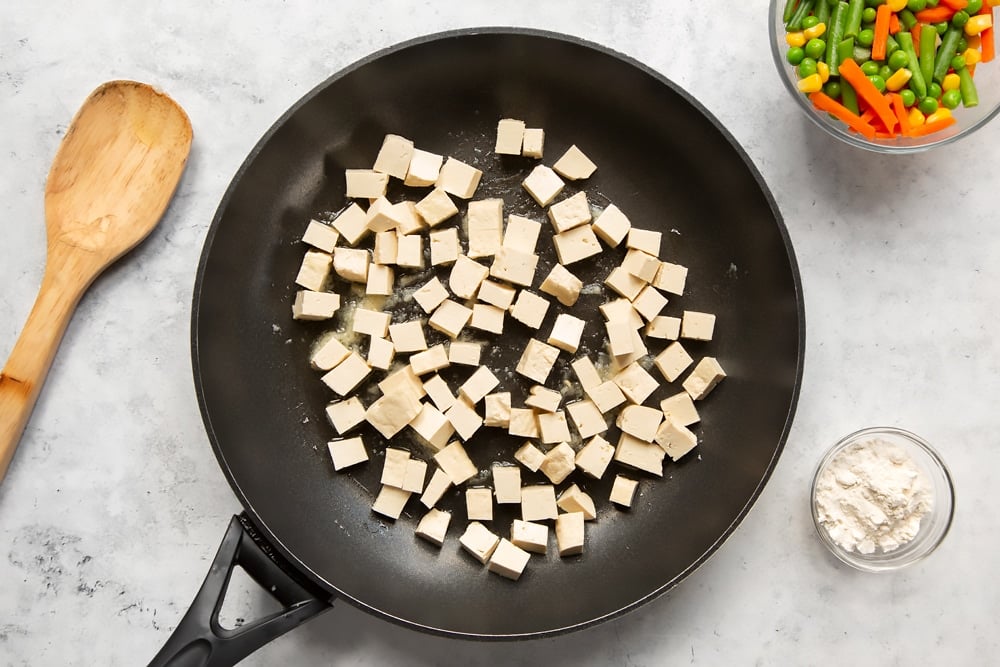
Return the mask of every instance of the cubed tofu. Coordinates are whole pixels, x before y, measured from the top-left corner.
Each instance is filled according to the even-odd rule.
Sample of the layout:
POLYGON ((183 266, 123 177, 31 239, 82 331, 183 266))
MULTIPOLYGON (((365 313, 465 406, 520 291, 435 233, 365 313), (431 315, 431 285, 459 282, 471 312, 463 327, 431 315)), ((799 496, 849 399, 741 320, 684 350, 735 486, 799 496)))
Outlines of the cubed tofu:
POLYGON ((583 473, 596 479, 602 478, 614 456, 615 448, 599 434, 590 440, 576 455, 575 464, 583 473))
POLYGON ((680 335, 681 338, 691 339, 701 341, 710 341, 713 336, 716 317, 714 314, 692 311, 684 311, 682 319, 680 335))
POLYGON ((510 311, 511 316, 516 320, 529 327, 535 329, 540 327, 549 308, 549 301, 527 290, 521 290, 518 295, 510 311))
POLYGON ((345 396, 349 394, 370 374, 372 369, 362 357, 353 351, 349 356, 324 375, 320 379, 338 395, 345 396))
POLYGON ((618 474, 614 480, 609 500, 614 503, 622 507, 628 508, 632 505, 638 486, 638 482, 618 474))
POLYGON ((443 543, 446 537, 447 531, 451 518, 451 513, 439 510, 435 508, 431 508, 421 519, 415 530, 416 535, 440 547, 443 543))
POLYGON ((460 255, 451 270, 449 280, 449 286, 452 292, 460 299, 473 299, 482 282, 489 274, 488 268, 464 255, 460 255))
POLYGON ((405 480, 407 465, 410 459, 409 451, 390 447, 385 450, 383 466, 380 482, 381 484, 398 488, 402 488, 405 480))
POLYGON ((593 230, 598 237, 610 247, 615 248, 625 239, 631 227, 630 219, 615 205, 610 203, 597 217, 592 226, 593 230))
POLYGON ((577 484, 573 484, 560 494, 557 499, 557 506, 566 513, 579 512, 583 514, 585 520, 595 520, 597 516, 595 505, 591 496, 580 489, 577 484))
POLYGON ((447 353, 443 345, 439 344, 431 347, 426 350, 413 354, 410 358, 410 366, 414 374, 418 376, 425 375, 442 369, 448 367, 449 362, 447 353))
POLYGON ((295 280, 296 284, 308 290, 315 292, 323 292, 326 286, 332 265, 333 259, 330 254, 321 251, 309 249, 305 253, 295 280))
POLYGON ((511 392, 499 392, 494 394, 490 394, 485 397, 484 420, 484 425, 490 427, 497 427, 508 429, 510 425, 511 407, 511 392))
POLYGON ((489 270, 489 275, 520 286, 530 287, 533 281, 539 258, 536 254, 523 252, 514 248, 503 246, 496 251, 494 260, 489 270))
POLYGON ((380 197, 373 202, 369 207, 366 213, 366 225, 371 231, 376 233, 386 231, 395 230, 398 226, 400 222, 398 214, 402 209, 397 209, 384 197, 380 197))
POLYGON ((547 207, 562 190, 565 186, 564 181, 550 168, 544 165, 537 165, 523 182, 522 185, 541 207, 547 207))
POLYGON ((345 169, 345 196, 349 198, 374 199, 385 195, 388 183, 388 175, 367 169, 345 169))
POLYGON ((619 266, 614 268, 605 280, 604 284, 618 294, 623 297, 632 301, 635 299, 646 285, 643 281, 630 273, 623 267, 619 266))
POLYGON ((398 252, 398 238, 396 230, 390 230, 376 233, 372 258, 374 263, 382 265, 392 265, 396 264, 398 252))
POLYGON ((388 486, 382 486, 380 491, 372 507, 373 511, 377 513, 392 519, 397 520, 401 514, 407 501, 412 494, 399 488, 388 486))
POLYGON ((652 282, 657 274, 661 263, 658 258, 641 250, 635 249, 629 249, 621 265, 625 269, 630 273, 641 280, 646 283, 652 282))
POLYGON ((447 193, 439 188, 434 188, 422 199, 416 203, 416 210, 429 227, 434 227, 451 218, 460 211, 447 193))
POLYGON ((449 344, 448 359, 453 364, 476 366, 480 364, 482 345, 478 343, 461 341, 454 341, 449 344))
POLYGON ((592 221, 592 216, 589 203, 583 190, 574 195, 552 205, 547 212, 555 233, 561 233, 592 221))
POLYGON ((536 412, 532 409, 518 408, 511 407, 510 413, 508 433, 513 436, 535 438, 539 435, 536 412))
POLYGON ((446 446, 454 432, 454 428, 442 411, 429 403, 424 403, 422 407, 420 413, 410 421, 409 425, 425 443, 435 450, 439 450, 446 446))
POLYGON ((293 319, 305 321, 320 321, 330 319, 340 307, 340 296, 334 293, 324 292, 316 292, 308 290, 298 290, 292 308, 293 319))
POLYGON ((555 412, 558 408, 562 400, 562 395, 557 391, 552 390, 536 384, 529 389, 529 395, 525 401, 525 405, 536 409, 542 412, 555 412))
POLYGON ((543 385, 558 357, 559 349, 535 339, 530 339, 516 367, 516 372, 543 385))
POLYGON ((609 428, 603 415, 594 402, 589 399, 584 399, 566 405, 566 409, 581 438, 585 439, 604 432, 609 428))
POLYGON ((487 566, 489 571, 514 581, 519 579, 528 563, 530 554, 506 539, 501 538, 500 542, 489 559, 487 566))
POLYGON ((483 172, 452 157, 448 157, 441 169, 435 185, 448 193, 463 199, 471 199, 476 191, 483 172))
POLYGON ((521 495, 521 475, 520 468, 515 466, 493 465, 492 468, 494 491, 497 504, 515 504, 520 503, 521 495))
POLYGON ((461 253, 461 249, 458 232, 457 228, 452 227, 429 232, 429 241, 431 257, 431 265, 435 266, 451 264, 456 261, 461 253))
POLYGON ((388 325, 388 334, 395 348, 398 353, 409 353, 423 351, 428 349, 421 319, 412 321, 388 325))
POLYGON ((415 395, 419 398, 423 398, 426 394, 423 384, 418 376, 410 365, 407 365, 389 375, 381 381, 377 385, 382 394, 388 394, 400 391, 407 391, 415 395))
POLYGON ((669 417, 661 425, 655 437, 655 441, 664 451, 675 462, 693 449, 697 444, 697 436, 685 426, 675 423, 669 417))
POLYGON ((511 532, 511 542, 526 551, 545 555, 547 553, 548 533, 548 526, 542 524, 514 519, 512 523, 511 532))
POLYGON ((339 471, 348 467, 367 461, 369 458, 361 437, 353 437, 351 438, 329 441, 328 447, 335 470, 339 471))
POLYGON ((662 262, 655 278, 651 283, 654 287, 675 295, 681 296, 684 292, 688 269, 683 266, 667 262, 662 262))
POLYGON ((508 221, 502 244, 504 246, 525 253, 533 254, 536 250, 537 242, 542 227, 541 223, 518 215, 512 214, 508 217, 508 221))
POLYGON ((469 325, 472 328, 497 334, 502 334, 505 314, 505 310, 488 304, 476 303, 472 309, 472 316, 469 325))
POLYGON ((603 414, 608 412, 626 401, 626 396, 615 382, 608 380, 588 389, 585 389, 585 392, 603 414))
POLYGON ((387 439, 391 438, 408 425, 420 412, 423 407, 418 397, 411 392, 401 391, 383 396, 370 405, 366 412, 366 420, 387 439))
POLYGON ((352 331, 359 334, 368 335, 374 337, 385 338, 388 334, 388 329, 391 319, 391 315, 387 313, 359 307, 354 310, 352 325, 352 331))
POLYGON ((501 119, 498 124, 495 146, 495 153, 506 155, 521 155, 525 129, 525 125, 524 121, 515 119, 501 119))
POLYGON ((570 512, 557 516, 555 524, 555 530, 559 555, 563 557, 582 554, 584 547, 585 517, 583 512, 570 512))
POLYGON ((429 508, 434 508, 443 496, 452 485, 451 478, 440 468, 436 468, 433 473, 420 498, 420 502, 429 508))
POLYGON ((487 199, 469 202, 467 216, 468 243, 469 247, 468 257, 473 258, 487 257, 495 255, 501 246, 503 235, 503 199, 487 199))
POLYGON ((466 502, 467 518, 470 520, 485 521, 492 521, 493 517, 493 512, 492 493, 490 488, 473 488, 467 489, 465 494, 466 502))
POLYGON ((499 379, 485 366, 480 366, 459 388, 459 395, 467 400, 470 405, 476 405, 488 394, 499 385, 499 379))
POLYGON ((659 256, 662 237, 662 232, 640 229, 633 227, 629 230, 626 241, 627 248, 641 250, 655 257, 659 256))
POLYGON ((506 311, 510 308, 517 293, 517 289, 491 280, 484 280, 480 285, 477 298, 484 303, 495 306, 506 311))
POLYGON ((499 544, 500 538, 477 521, 471 521, 459 541, 462 547, 482 564, 486 564, 499 544))
POLYGON ((376 337, 371 337, 367 359, 368 364, 373 368, 384 370, 388 370, 392 363, 395 355, 395 349, 393 344, 389 341, 385 339, 376 337))
POLYGON ((652 442, 656 435, 664 415, 659 409, 638 405, 627 405, 619 412, 616 424, 622 431, 647 442, 652 442))
POLYGON ((472 310, 452 300, 445 300, 433 313, 428 322, 429 326, 453 339, 457 338, 471 317, 472 310))
POLYGON ((458 486, 478 475, 478 470, 459 441, 454 441, 434 454, 434 458, 441 470, 446 474, 453 485, 458 486))
POLYGON ((430 314, 444 301, 448 298, 448 292, 439 279, 435 276, 413 293, 413 298, 424 311, 426 313, 430 314))
POLYGON ((663 473, 662 469, 665 452, 659 445, 643 441, 626 433, 621 433, 615 453, 614 460, 622 464, 662 477, 663 473))
POLYGON ((559 158, 553 166, 554 171, 563 177, 569 180, 579 180, 589 178, 598 167, 575 145, 571 145, 569 149, 559 158))
POLYGON ((553 242, 559 262, 564 265, 568 265, 601 253, 602 249, 600 244, 590 225, 583 225, 553 236, 553 242))
MULTIPOLYGON (((567 442, 562 442, 546 453, 539 469, 553 484, 558 485, 570 475, 575 468, 575 452, 567 442)), ((552 415, 539 415, 540 418, 547 417, 552 415)), ((565 418, 562 423, 565 424, 565 418)))
POLYGON ((669 316, 655 316, 645 327, 645 335, 650 338, 670 340, 676 340, 679 338, 681 319, 669 316))
POLYGON ((531 472, 537 472, 544 460, 545 454, 529 441, 524 443, 514 454, 515 459, 531 472))
POLYGON ((370 256, 367 250, 361 249, 339 247, 334 249, 333 262, 333 268, 340 277, 351 282, 366 284, 370 261, 370 256))
POLYGON ((328 421, 338 434, 343 435, 365 420, 365 408, 357 397, 353 396, 345 400, 332 402, 328 404, 325 411, 328 421))
POLYGON ((602 383, 602 380, 598 371, 589 357, 584 356, 577 359, 570 363, 575 373, 582 389, 585 391, 602 383))
POLYGON ((640 405, 659 387, 659 383, 637 362, 633 362, 612 378, 629 400, 634 403, 640 405))
POLYGON ((367 226, 367 219, 366 212, 355 202, 342 211, 331 223, 341 236, 350 246, 354 246, 361 240, 368 235, 370 231, 367 226))
POLYGON ((397 221, 396 233, 401 236, 411 235, 424 230, 427 226, 417 210, 414 202, 406 200, 397 203, 393 205, 393 216, 397 221))
POLYGON ((401 488, 412 493, 422 493, 426 476, 427 463, 421 460, 410 458, 407 465, 403 483, 401 488))
POLYGON ((397 242, 397 258, 396 263, 399 267, 408 268, 423 268, 424 264, 423 249, 423 237, 418 234, 411 234, 413 235, 399 236, 397 242))
MULTIPOLYGON (((612 376, 618 373, 632 363, 641 359, 647 355, 648 351, 643 337, 639 330, 630 328, 629 331, 631 336, 632 346, 632 351, 624 354, 610 357, 609 370, 612 376)), ((609 347, 609 355, 611 355, 610 346, 609 347)))
POLYGON ((574 275, 562 265, 557 263, 539 287, 540 291, 556 297, 561 304, 568 307, 572 307, 578 301, 583 285, 582 281, 574 275))
POLYGON ((633 308, 647 321, 652 321, 662 310, 667 305, 668 299, 653 287, 647 284, 640 292, 633 301, 633 308))
POLYGON ((565 313, 560 313, 557 317, 547 343, 572 354, 576 352, 579 347, 585 326, 586 322, 581 319, 565 313))
POLYGON ((393 294, 394 290, 394 270, 391 266, 387 266, 378 264, 369 264, 368 275, 366 287, 366 294, 376 296, 389 296, 393 294))
POLYGON ((439 177, 443 160, 442 156, 418 149, 414 150, 403 185, 419 187, 434 185, 439 177))
POLYGON ((685 390, 661 401, 660 408, 665 417, 674 423, 684 426, 689 426, 700 421, 700 417, 693 401, 690 395, 685 390))
POLYGON ((644 324, 642 317, 636 312, 632 306, 631 301, 625 298, 618 298, 601 305, 599 309, 606 321, 618 321, 627 322, 634 329, 642 328, 644 324))
POLYGON ((521 488, 521 499, 522 521, 541 521, 555 518, 559 515, 553 485, 529 485, 521 488))
POLYGON ((311 246, 327 253, 331 253, 336 245, 340 235, 338 231, 329 224, 315 220, 310 220, 302 237, 302 241, 311 246))
POLYGON ((688 377, 682 384, 683 388, 689 393, 694 400, 703 400, 727 375, 715 357, 703 357, 688 377))
POLYGON ((675 341, 669 345, 658 355, 654 359, 654 363, 668 382, 673 382, 693 363, 693 359, 679 342, 675 341))
POLYGON ((612 356, 619 356, 633 353, 634 349, 633 338, 633 330, 630 326, 627 321, 617 320, 612 320, 605 323, 607 334, 609 351, 612 356))
POLYGON ((403 180, 406 176, 414 151, 414 145, 412 141, 398 135, 386 134, 374 164, 373 170, 403 180))
POLYGON ((435 374, 422 383, 433 404, 441 411, 447 410, 456 400, 453 393, 445 381, 440 376, 435 374))
POLYGON ((524 132, 522 147, 522 156, 531 158, 542 159, 544 150, 544 130, 540 128, 526 128, 524 132))
POLYGON ((543 413, 537 414, 537 420, 539 428, 539 437, 544 444, 548 444, 568 441, 571 437, 568 425, 564 411, 557 411, 553 413, 543 413))
POLYGON ((468 441, 482 425, 483 421, 474 408, 465 401, 460 399, 455 402, 445 413, 455 430, 464 441, 468 441))

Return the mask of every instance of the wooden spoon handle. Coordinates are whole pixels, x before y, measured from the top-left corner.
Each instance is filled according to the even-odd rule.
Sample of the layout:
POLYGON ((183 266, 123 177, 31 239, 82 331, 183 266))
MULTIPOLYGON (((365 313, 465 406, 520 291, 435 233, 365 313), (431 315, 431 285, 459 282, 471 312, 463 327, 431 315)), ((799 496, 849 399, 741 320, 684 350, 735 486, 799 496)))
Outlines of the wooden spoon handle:
POLYGON ((92 277, 74 283, 67 280, 61 271, 51 271, 47 268, 37 298, 26 323, 0 375, 0 482, 4 478, 20 438, 30 416, 57 349, 75 308, 92 277))

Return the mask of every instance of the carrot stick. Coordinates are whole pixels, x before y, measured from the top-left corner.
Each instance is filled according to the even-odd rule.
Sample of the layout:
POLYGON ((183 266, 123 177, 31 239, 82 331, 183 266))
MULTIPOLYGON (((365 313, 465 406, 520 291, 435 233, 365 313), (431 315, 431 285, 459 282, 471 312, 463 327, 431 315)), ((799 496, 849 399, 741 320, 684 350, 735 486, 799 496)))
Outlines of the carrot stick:
POLYGON ((890 93, 889 96, 891 100, 893 109, 900 126, 900 131, 903 135, 907 135, 911 129, 908 115, 902 97, 899 93, 890 93))
POLYGON ((939 4, 946 6, 952 9, 956 12, 962 10, 966 8, 968 4, 968 0, 940 0, 939 4))
POLYGON ((913 27, 911 30, 911 34, 913 43, 918 45, 920 43, 920 39, 922 27, 922 24, 918 22, 913 27))
POLYGON ((821 92, 811 93, 809 97, 814 106, 819 110, 824 111, 833 115, 853 129, 869 139, 875 138, 875 128, 845 107, 824 93, 821 92))
POLYGON ((893 14, 888 4, 883 4, 878 6, 874 30, 874 37, 871 54, 873 60, 884 60, 886 56, 887 41, 889 34, 890 22, 890 18, 893 14))
POLYGON ((914 14, 920 23, 939 23, 945 21, 950 21, 955 12, 952 8, 945 6, 943 2, 936 7, 924 9, 914 14))
POLYGON ((931 123, 926 123, 911 129, 907 136, 914 137, 924 136, 944 129, 954 124, 957 120, 953 117, 946 117, 931 123))
POLYGON ((847 80, 855 90, 858 95, 869 103, 885 126, 887 130, 892 131, 896 123, 896 119, 888 103, 872 82, 865 75, 857 64, 851 58, 841 62, 840 74, 843 79, 847 80))
MULTIPOLYGON (((995 56, 995 51, 994 28, 990 27, 980 32, 980 47, 982 55, 982 62, 989 62, 993 60, 995 56)), ((985 1, 979 12, 981 14, 992 14, 992 7, 985 1)))
POLYGON ((901 26, 898 17, 897 13, 892 13, 890 17, 889 32, 892 36, 896 34, 901 30, 901 26))

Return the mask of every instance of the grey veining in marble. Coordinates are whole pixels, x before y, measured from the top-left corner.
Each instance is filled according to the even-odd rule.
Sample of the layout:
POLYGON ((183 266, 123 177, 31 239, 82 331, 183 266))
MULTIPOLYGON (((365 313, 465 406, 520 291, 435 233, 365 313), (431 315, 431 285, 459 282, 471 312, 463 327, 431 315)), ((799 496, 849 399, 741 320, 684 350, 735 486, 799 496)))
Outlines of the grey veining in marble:
MULTIPOLYGON (((31 306, 42 272, 44 249, 42 191, 51 158, 73 113, 88 93, 105 79, 132 78, 161 85, 187 109, 195 129, 195 146, 177 197, 152 238, 98 280, 79 306, 0 495, 0 665, 133 665, 148 662, 187 608, 237 504, 216 464, 202 427, 191 379, 188 337, 192 285, 202 242, 222 192, 251 147, 284 110, 329 74, 376 50, 422 34, 477 25, 523 25, 574 34, 636 57, 686 88, 730 129, 769 184, 788 226, 802 270, 808 323, 806 367, 798 413, 783 457, 757 505, 721 551, 673 593, 613 622, 571 636, 520 644, 477 644, 426 636, 385 623, 344 604, 250 657, 244 664, 436 665, 891 664, 987 664, 1000 653, 1000 593, 994 566, 1000 548, 996 472, 1000 467, 1000 350, 996 338, 1000 297, 1000 243, 996 197, 1000 123, 993 122, 974 140, 902 159, 859 152, 821 135, 787 101, 770 59, 763 0, 712 6, 671 2, 265 2, 52 2, 0 5, 0 359, 9 353, 31 306), (813 534, 807 505, 808 481, 822 451, 847 431, 874 424, 897 425, 918 432, 936 445, 950 466, 958 488, 956 524, 938 554, 906 571, 876 577, 848 570, 827 554, 813 534)), ((241 618, 258 593, 238 593, 231 614, 241 618)))

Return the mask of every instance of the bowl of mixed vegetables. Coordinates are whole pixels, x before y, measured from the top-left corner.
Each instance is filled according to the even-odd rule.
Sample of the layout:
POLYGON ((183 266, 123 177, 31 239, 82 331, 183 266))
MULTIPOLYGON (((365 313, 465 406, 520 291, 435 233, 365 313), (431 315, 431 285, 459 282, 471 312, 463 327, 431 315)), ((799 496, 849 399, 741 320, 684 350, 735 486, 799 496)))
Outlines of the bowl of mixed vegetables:
POLYGON ((1000 112, 1000 62, 995 56, 994 24, 1000 17, 1000 0, 770 0, 770 34, 773 56, 784 84, 811 120, 828 133, 853 145, 883 153, 914 152, 956 141, 983 126, 1000 112))

